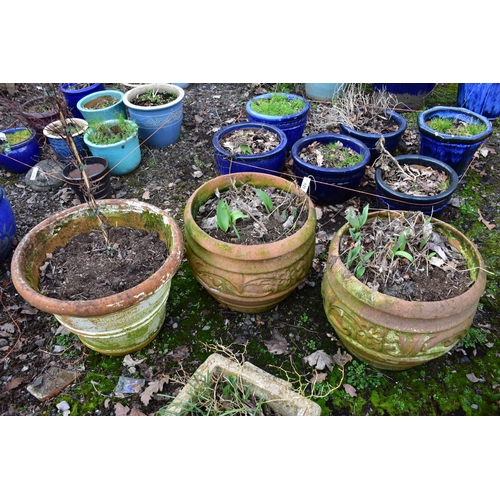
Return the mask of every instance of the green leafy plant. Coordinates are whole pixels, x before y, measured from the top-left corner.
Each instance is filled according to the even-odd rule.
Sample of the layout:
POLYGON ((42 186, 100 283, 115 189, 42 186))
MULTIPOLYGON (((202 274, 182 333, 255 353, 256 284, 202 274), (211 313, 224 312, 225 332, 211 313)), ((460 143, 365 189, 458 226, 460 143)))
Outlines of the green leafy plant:
POLYGON ((379 387, 384 381, 382 373, 374 372, 367 363, 355 360, 353 360, 347 365, 346 374, 346 382, 359 390, 366 389, 371 389, 379 387))
POLYGON ((94 121, 89 124, 88 138, 93 144, 106 145, 115 144, 132 136, 137 131, 138 127, 136 123, 130 120, 126 120, 123 116, 120 116, 115 124, 110 125, 102 121, 94 121))
POLYGON ((289 99, 284 93, 275 93, 269 98, 265 98, 253 100, 249 106, 256 112, 264 115, 273 116, 284 116, 297 113, 304 109, 305 104, 301 99, 297 98, 289 99))
POLYGON ((363 157, 352 149, 343 145, 340 141, 330 143, 323 145, 326 146, 322 149, 326 157, 331 159, 335 164, 335 168, 345 168, 356 165, 362 161, 363 157))
POLYGON ((475 327, 471 327, 468 331, 465 337, 460 341, 460 345, 465 348, 475 348, 479 345, 485 345, 487 342, 487 332, 475 327))
POLYGON ((360 230, 366 222, 368 217, 369 205, 366 204, 361 214, 359 214, 350 206, 346 211, 345 217, 350 226, 349 231, 351 238, 355 242, 355 246, 349 250, 345 264, 348 270, 352 270, 353 274, 358 278, 362 277, 366 270, 366 265, 373 255, 373 251, 362 254, 362 249, 360 240, 361 234, 360 230))
POLYGON ((157 106, 167 104, 174 101, 178 96, 173 92, 157 88, 151 88, 135 97, 134 102, 136 102, 140 105, 153 106, 157 106))
POLYGON ((440 133, 463 136, 472 136, 480 134, 486 130, 486 125, 475 122, 465 122, 460 120, 449 118, 434 117, 426 123, 427 125, 434 130, 440 133))
POLYGON ((236 222, 240 219, 244 219, 249 217, 241 212, 240 210, 231 211, 229 205, 225 199, 220 199, 217 205, 216 212, 216 223, 218 228, 225 232, 227 232, 230 227, 233 229, 238 239, 241 239, 236 227, 236 222))
POLYGON ((405 251, 409 229, 405 229, 399 236, 397 242, 392 246, 390 254, 391 258, 398 256, 405 257, 408 261, 413 262, 414 260, 413 256, 409 253, 405 251))
POLYGON ((271 213, 273 209, 273 203, 271 199, 267 193, 260 189, 257 189, 256 192, 259 197, 262 201, 268 213, 271 213))

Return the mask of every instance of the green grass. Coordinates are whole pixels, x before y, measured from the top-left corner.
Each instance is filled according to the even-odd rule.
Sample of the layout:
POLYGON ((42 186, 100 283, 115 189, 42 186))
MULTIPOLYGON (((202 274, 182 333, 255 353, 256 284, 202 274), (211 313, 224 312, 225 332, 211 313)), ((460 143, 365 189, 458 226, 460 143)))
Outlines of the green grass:
POLYGON ((269 98, 256 99, 252 101, 251 106, 252 110, 263 115, 274 116, 284 116, 297 113, 304 109, 305 105, 301 99, 296 98, 292 99, 288 99, 286 95, 281 93, 275 93, 269 98))

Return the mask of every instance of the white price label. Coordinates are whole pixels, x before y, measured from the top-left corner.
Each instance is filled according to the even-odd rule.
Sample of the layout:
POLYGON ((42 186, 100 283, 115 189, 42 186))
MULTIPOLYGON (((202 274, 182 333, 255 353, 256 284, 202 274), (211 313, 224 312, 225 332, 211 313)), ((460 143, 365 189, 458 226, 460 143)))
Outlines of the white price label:
POLYGON ((31 172, 30 179, 31 180, 35 180, 37 176, 38 171, 38 167, 35 166, 32 170, 31 172))
POLYGON ((311 179, 308 177, 304 177, 302 181, 301 188, 303 191, 307 193, 309 188, 310 182, 311 179))

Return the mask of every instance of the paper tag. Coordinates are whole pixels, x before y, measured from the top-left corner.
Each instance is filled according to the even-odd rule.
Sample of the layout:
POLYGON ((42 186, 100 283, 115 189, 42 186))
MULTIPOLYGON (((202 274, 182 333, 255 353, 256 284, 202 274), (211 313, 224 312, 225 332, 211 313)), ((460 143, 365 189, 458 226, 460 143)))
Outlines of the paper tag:
POLYGON ((31 180, 35 180, 38 172, 38 167, 35 166, 32 170, 31 172, 30 179, 31 180))
POLYGON ((2 132, 0 132, 0 142, 8 142, 7 139, 6 134, 2 132))
POLYGON ((301 184, 301 189, 305 192, 307 193, 309 188, 310 182, 311 179, 308 177, 304 177, 301 184))

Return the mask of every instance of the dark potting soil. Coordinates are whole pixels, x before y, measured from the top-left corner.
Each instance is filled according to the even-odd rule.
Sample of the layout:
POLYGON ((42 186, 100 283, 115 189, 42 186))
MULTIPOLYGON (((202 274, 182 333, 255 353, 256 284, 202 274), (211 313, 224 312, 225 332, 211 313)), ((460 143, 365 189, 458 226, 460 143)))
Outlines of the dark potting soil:
POLYGON ((230 153, 240 155, 251 155, 262 154, 276 149, 280 144, 280 137, 275 133, 262 129, 238 129, 223 136, 220 141, 220 145, 230 153))
POLYGON ((115 251, 112 256, 108 255, 104 238, 100 230, 84 233, 72 238, 64 248, 59 247, 46 261, 42 267, 39 288, 42 294, 62 300, 92 300, 112 295, 129 289, 137 285, 155 273, 164 263, 168 255, 168 248, 155 232, 122 227, 110 227, 108 231, 110 243, 115 251))
MULTIPOLYGON (((102 163, 94 162, 96 163, 91 163, 87 164, 85 170, 88 176, 89 177, 90 177, 95 174, 101 172, 103 168, 103 164, 102 163)), ((76 168, 72 170, 68 174, 70 178, 75 179, 81 180, 82 178, 80 170, 76 168)))
POLYGON ((353 124, 356 130, 364 133, 377 134, 386 134, 396 132, 399 128, 398 124, 391 118, 386 116, 385 114, 376 114, 372 115, 368 113, 362 113, 353 119, 353 124))

